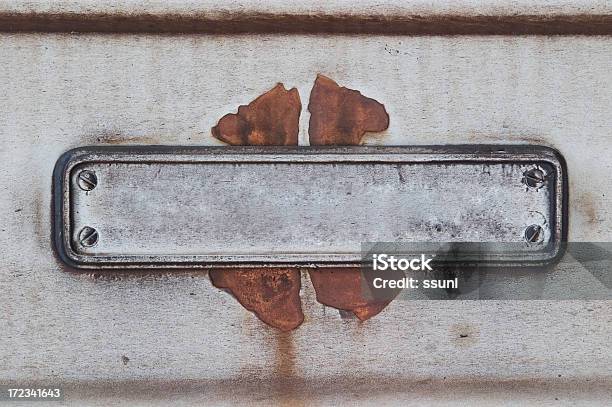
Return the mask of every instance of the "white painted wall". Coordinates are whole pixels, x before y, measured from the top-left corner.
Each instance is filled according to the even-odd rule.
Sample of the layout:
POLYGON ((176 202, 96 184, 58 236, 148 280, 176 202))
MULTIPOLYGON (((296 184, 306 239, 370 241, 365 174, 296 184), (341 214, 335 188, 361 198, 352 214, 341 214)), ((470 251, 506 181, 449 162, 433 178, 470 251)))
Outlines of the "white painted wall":
MULTIPOLYGON (((554 146, 567 157, 570 177, 570 240, 611 241, 612 159, 612 63, 612 41, 607 37, 523 37, 205 36, 0 34, 0 310, 0 381, 68 382, 75 404, 100 402, 115 388, 128 403, 138 397, 165 399, 171 392, 184 390, 178 401, 306 403, 368 402, 445 402, 461 394, 477 402, 504 401, 506 397, 539 404, 580 401, 604 404, 610 395, 612 318, 611 301, 433 302, 396 301, 376 318, 365 323, 341 319, 337 311, 318 304, 306 275, 304 281, 305 324, 292 334, 282 335, 264 325, 226 294, 212 287, 205 274, 136 274, 102 278, 64 271, 51 252, 51 174, 55 160, 68 148, 103 143, 217 145, 209 131, 219 118, 281 81, 299 89, 304 107, 316 73, 321 72, 386 104, 392 123, 385 135, 367 139, 377 144, 534 143, 554 146), (462 341, 459 334, 469 332, 469 340, 462 341)), ((580 269, 558 269, 557 278, 589 278, 580 269)), ((301 143, 306 145, 307 113, 301 118, 301 143)), ((70 7, 86 7, 86 2, 70 2, 70 7)), ((328 7, 349 7, 339 0, 328 7)), ((610 4, 588 2, 602 9, 610 4)), ((25 1, 9 7, 26 7, 25 1)))

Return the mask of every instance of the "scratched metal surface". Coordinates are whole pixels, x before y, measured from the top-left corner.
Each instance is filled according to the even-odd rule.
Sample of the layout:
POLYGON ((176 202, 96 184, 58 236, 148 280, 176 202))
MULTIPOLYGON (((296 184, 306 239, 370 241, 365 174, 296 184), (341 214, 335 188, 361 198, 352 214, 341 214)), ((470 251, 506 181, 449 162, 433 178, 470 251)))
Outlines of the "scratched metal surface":
MULTIPOLYGON (((317 304, 306 273, 303 277, 304 325, 291 334, 281 334, 257 320, 228 295, 212 287, 205 273, 146 273, 110 275, 67 271, 53 254, 51 242, 51 184, 54 161, 66 150, 83 145, 114 144, 220 145, 209 134, 218 119, 280 82, 299 89, 304 106, 318 71, 385 104, 392 122, 385 134, 367 139, 368 144, 399 145, 462 143, 536 143, 558 148, 567 160, 570 177, 570 241, 609 241, 612 237, 612 159, 612 82, 610 74, 612 43, 609 37, 553 37, 253 36, 59 35, 7 33, 0 35, 0 228, 0 309, 0 379, 9 382, 64 382, 73 393, 67 404, 106 404, 113 393, 125 403, 206 402, 219 405, 240 402, 292 404, 359 402, 447 403, 462 395, 477 403, 506 402, 512 397, 519 402, 545 404, 578 402, 604 405, 610 399, 612 304, 608 301, 418 301, 396 301, 375 318, 364 323, 342 318, 336 310, 317 304)), ((564 268, 555 273, 580 287, 593 283, 581 268, 564 268)), ((300 143, 307 144, 307 110, 300 119, 300 143)))
POLYGON ((490 261, 524 263, 549 260, 558 256, 564 229, 565 171, 556 151, 540 147, 521 148, 513 146, 470 149, 466 147, 369 147, 311 149, 302 148, 207 148, 191 149, 135 147, 128 149, 83 148, 69 152, 58 161, 54 178, 56 226, 54 231, 59 252, 68 263, 87 268, 159 267, 267 264, 307 265, 360 264, 362 242, 497 242, 514 243, 491 251, 490 261), (547 180, 540 185, 527 186, 524 175, 535 169, 542 170, 547 180), (534 243, 525 241, 526 228, 535 225, 541 229, 541 241, 534 243), (94 176, 95 184, 83 185, 80 176, 85 172, 94 176), (85 230, 96 234, 94 240, 80 244, 85 230))

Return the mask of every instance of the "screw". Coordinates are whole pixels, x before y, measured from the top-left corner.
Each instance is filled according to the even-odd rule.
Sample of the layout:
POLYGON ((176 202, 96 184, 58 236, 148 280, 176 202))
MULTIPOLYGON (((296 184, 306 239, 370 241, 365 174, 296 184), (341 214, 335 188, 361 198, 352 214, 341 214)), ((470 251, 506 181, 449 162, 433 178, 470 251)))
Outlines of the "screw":
POLYGON ((544 185, 546 178, 546 174, 540 168, 534 168, 524 172, 523 177, 523 183, 530 187, 538 188, 544 185))
POLYGON ((525 231, 524 236, 527 242, 534 243, 540 243, 544 240, 544 235, 543 228, 538 225, 534 224, 529 226, 525 229, 525 231))
POLYGON ((84 247, 91 247, 97 245, 99 236, 97 230, 89 226, 85 226, 79 233, 78 238, 80 245, 84 247))
POLYGON ((91 191, 96 187, 98 182, 97 177, 93 171, 89 170, 82 170, 78 175, 77 182, 80 188, 85 191, 91 191))

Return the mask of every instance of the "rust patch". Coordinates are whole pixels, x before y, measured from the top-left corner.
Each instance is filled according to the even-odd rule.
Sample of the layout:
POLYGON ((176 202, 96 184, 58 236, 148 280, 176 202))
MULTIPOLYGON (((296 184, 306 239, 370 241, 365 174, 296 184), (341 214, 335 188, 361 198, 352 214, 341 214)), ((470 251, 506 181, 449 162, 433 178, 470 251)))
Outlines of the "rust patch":
MULTIPOLYGON (((308 108, 311 114, 309 129, 310 145, 359 145, 366 132, 378 132, 386 130, 389 124, 389 117, 383 105, 373 99, 365 97, 358 91, 341 87, 331 79, 319 74, 312 89, 308 108)), ((395 297, 397 293, 389 298, 381 299, 367 298, 363 288, 360 268, 329 268, 308 271, 315 290, 317 301, 325 305, 344 311, 352 312, 362 322, 380 313, 395 297)))
MULTIPOLYGON (((301 277, 299 269, 265 268, 253 269, 216 269, 209 272, 212 283, 216 287, 228 290, 246 309, 256 314, 258 318, 267 324, 283 331, 289 331, 298 327, 304 320, 300 299, 301 277)), ((240 106, 237 114, 225 115, 212 130, 213 137, 232 145, 298 145, 299 116, 301 112, 301 103, 297 89, 286 90, 280 82, 272 89, 257 98, 247 106, 240 106)))
POLYGON ((243 270, 231 269, 221 269, 211 270, 209 274, 212 282, 215 287, 229 290, 240 303, 248 310, 254 313, 265 323, 286 332, 296 328, 303 322, 304 317, 302 312, 300 295, 301 281, 299 269, 260 268, 243 270))
POLYGON ((258 97, 249 104, 239 106, 237 114, 230 113, 222 117, 216 126, 212 127, 212 135, 216 138, 231 145, 298 145, 299 118, 301 111, 301 102, 297 88, 286 90, 283 84, 279 83, 274 88, 258 97))
POLYGON ((380 132, 386 130, 389 125, 389 116, 385 109, 384 105, 373 99, 364 96, 358 91, 342 87, 331 79, 319 74, 312 89, 308 109, 311 114, 309 125, 309 136, 311 145, 359 145, 366 132, 380 132))
POLYGON ((325 305, 344 311, 352 312, 359 320, 364 321, 380 313, 395 297, 382 300, 380 299, 370 299, 366 297, 362 283, 361 270, 358 268, 332 268, 328 269, 323 269, 309 270, 309 274, 315 290, 317 301, 325 305))
POLYGON ((209 274, 211 281, 215 287, 228 290, 246 309, 256 314, 258 318, 267 324, 283 331, 290 331, 300 326, 304 319, 301 304, 300 292, 301 284, 301 275, 298 269, 259 268, 255 269, 216 269, 210 270, 209 274))

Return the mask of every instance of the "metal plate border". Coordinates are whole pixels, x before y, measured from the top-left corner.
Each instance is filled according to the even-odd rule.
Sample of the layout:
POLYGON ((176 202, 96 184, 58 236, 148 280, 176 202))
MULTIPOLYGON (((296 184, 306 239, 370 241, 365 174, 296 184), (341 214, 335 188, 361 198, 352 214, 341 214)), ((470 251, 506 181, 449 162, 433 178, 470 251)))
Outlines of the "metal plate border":
MULTIPOLYGON (((339 262, 328 259, 309 262, 284 259, 275 262, 265 261, 235 262, 226 261, 214 262, 197 261, 197 256, 185 256, 185 260, 169 261, 161 256, 147 256, 149 260, 136 262, 118 259, 111 261, 102 261, 78 254, 71 247, 70 235, 69 178, 73 167, 88 162, 235 162, 407 162, 470 162, 474 161, 491 162, 546 162, 556 169, 554 201, 555 217, 554 238, 549 257, 543 260, 500 261, 486 264, 491 267, 539 267, 555 264, 564 254, 567 238, 568 208, 568 184, 567 167, 564 157, 556 150, 547 146, 524 145, 469 145, 419 146, 284 147, 229 147, 225 146, 203 147, 163 146, 159 145, 107 146, 91 146, 75 148, 64 153, 56 163, 53 176, 54 246, 60 259, 69 266, 80 269, 170 269, 260 267, 359 267, 359 262, 339 262)), ((482 264, 464 264, 464 266, 482 266, 482 264)))

